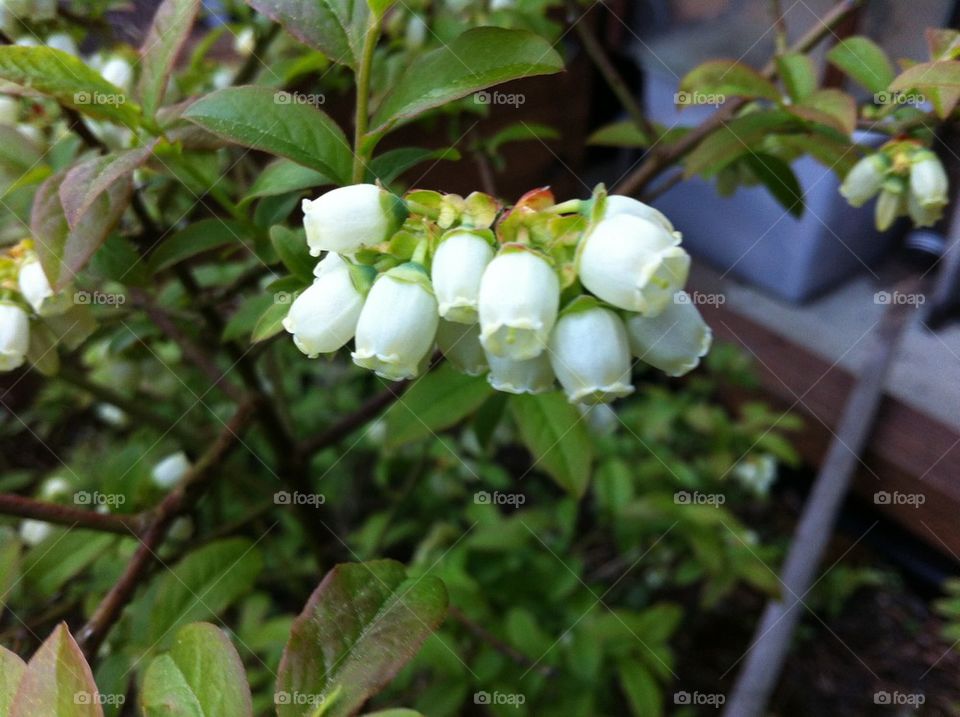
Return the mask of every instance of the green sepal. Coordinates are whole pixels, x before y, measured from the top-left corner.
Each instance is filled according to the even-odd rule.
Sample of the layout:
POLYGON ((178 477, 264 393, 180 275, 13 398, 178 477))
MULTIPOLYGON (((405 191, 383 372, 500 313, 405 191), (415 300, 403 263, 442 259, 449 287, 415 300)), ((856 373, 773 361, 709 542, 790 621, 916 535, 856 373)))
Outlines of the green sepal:
POLYGON ((377 272, 375 268, 371 266, 363 264, 358 264, 347 261, 347 268, 350 275, 351 282, 358 292, 365 296, 369 291, 373 283, 377 276, 377 272))

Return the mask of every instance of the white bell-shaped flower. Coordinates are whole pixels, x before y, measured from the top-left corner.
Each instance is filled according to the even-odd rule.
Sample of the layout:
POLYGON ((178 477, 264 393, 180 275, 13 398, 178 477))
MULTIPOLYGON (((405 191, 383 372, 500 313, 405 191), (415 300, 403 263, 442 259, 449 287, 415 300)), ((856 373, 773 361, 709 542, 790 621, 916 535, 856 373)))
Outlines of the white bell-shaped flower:
POLYGON ((888 168, 886 162, 880 154, 871 154, 858 161, 846 175, 840 187, 839 192, 852 207, 860 207, 875 196, 881 189, 885 180, 888 168))
POLYGON ((332 252, 328 252, 314 267, 313 273, 316 278, 320 278, 324 274, 331 271, 343 268, 347 265, 347 261, 339 254, 332 252))
POLYGON ((507 247, 498 254, 486 268, 481 281, 478 304, 478 311, 481 328, 481 343, 489 354, 518 361, 536 357, 545 349, 557 317, 559 305, 559 280, 556 273, 544 257, 522 247, 507 247))
POLYGON ((13 96, 5 94, 0 94, 0 124, 7 125, 16 125, 19 117, 20 104, 17 98, 13 96))
POLYGON ((21 266, 18 276, 18 283, 22 295, 34 310, 41 316, 52 316, 65 313, 72 305, 72 299, 71 292, 67 291, 55 293, 52 288, 38 260, 30 259, 21 266))
POLYGON ((233 49, 238 55, 245 56, 252 54, 255 49, 256 37, 252 27, 246 27, 234 36, 233 45, 233 49))
POLYGON ((79 57, 79 51, 76 43, 71 36, 65 33, 54 33, 47 38, 45 43, 48 47, 65 52, 72 55, 79 57))
POLYGON ((648 220, 660 225, 676 239, 678 243, 682 236, 674 227, 672 223, 663 213, 651 206, 631 197, 620 195, 607 195, 603 209, 601 220, 614 216, 624 214, 648 220))
POLYGON ((878 231, 885 231, 890 228, 896 219, 907 212, 907 192, 896 186, 896 182, 889 182, 881 191, 875 207, 875 225, 878 231))
POLYGON ((551 391, 555 386, 555 376, 547 352, 545 351, 534 358, 520 361, 499 357, 489 353, 487 355, 490 370, 487 376, 488 383, 496 390, 516 394, 537 394, 551 391))
POLYGON ((915 153, 911 159, 910 174, 910 193, 921 207, 942 207, 946 205, 948 198, 948 179, 943 166, 936 154, 927 150, 922 150, 915 153))
POLYGON ((673 300, 659 316, 649 318, 635 315, 628 318, 626 324, 631 350, 634 356, 673 377, 682 376, 697 366, 700 360, 709 350, 712 340, 712 332, 686 293, 678 291, 673 300))
POLYGON ((456 228, 442 237, 433 258, 431 277, 438 303, 440 316, 450 321, 467 324, 476 323, 478 318, 478 300, 481 280, 487 266, 493 258, 492 235, 489 231, 478 231, 456 228))
POLYGON ((358 322, 353 360, 358 365, 376 372, 380 376, 389 380, 402 380, 418 376, 433 347, 439 321, 436 299, 424 268, 418 264, 408 263, 390 270, 377 279, 370 290, 358 322))
POLYGON ((309 357, 314 358, 320 354, 337 351, 353 338, 364 303, 365 297, 373 278, 373 270, 369 267, 352 267, 336 254, 330 254, 321 264, 327 263, 326 269, 314 280, 313 284, 297 296, 282 323, 284 328, 293 335, 294 342, 298 349, 309 357))
POLYGON ((464 324, 440 319, 436 338, 438 347, 446 359, 452 363, 461 372, 471 376, 481 376, 489 369, 486 355, 480 343, 480 329, 479 324, 464 324))
POLYGON ((612 311, 602 307, 593 299, 583 298, 574 302, 561 315, 550 339, 549 354, 551 365, 570 402, 605 403, 634 392, 631 382, 631 356, 626 330, 621 319, 612 311))
POLYGON ((304 199, 302 205, 306 235, 311 255, 319 256, 322 251, 352 254, 363 247, 376 245, 386 240, 401 226, 407 215, 406 206, 400 198, 372 184, 357 184, 331 190, 314 200, 304 199))
POLYGON ((151 474, 151 481, 158 487, 165 490, 169 490, 178 484, 191 468, 191 463, 184 452, 180 451, 162 458, 153 468, 151 474))
POLYGON ((658 314, 669 302, 673 294, 685 284, 689 270, 690 258, 683 249, 676 245, 676 238, 658 224, 635 216, 622 214, 600 221, 586 235, 581 243, 578 261, 578 274, 583 285, 596 296, 617 307, 650 316, 658 314))
POLYGON ((915 225, 919 227, 926 227, 933 226, 942 217, 944 205, 932 204, 923 206, 912 192, 908 194, 906 201, 908 213, 915 225))
POLYGON ((0 371, 9 371, 17 368, 23 364, 28 350, 30 333, 29 318, 25 310, 18 305, 10 302, 0 302, 0 371))
POLYGON ((126 93, 129 93, 133 83, 134 77, 133 67, 124 57, 114 56, 107 60, 101 69, 101 74, 106 80, 126 93))

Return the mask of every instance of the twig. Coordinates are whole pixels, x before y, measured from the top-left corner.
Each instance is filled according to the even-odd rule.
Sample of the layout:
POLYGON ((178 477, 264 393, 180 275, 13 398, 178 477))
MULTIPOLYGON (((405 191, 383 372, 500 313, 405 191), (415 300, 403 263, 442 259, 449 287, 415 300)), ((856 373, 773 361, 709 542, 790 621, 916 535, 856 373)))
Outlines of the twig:
POLYGON ((458 607, 450 605, 448 614, 464 626, 477 637, 519 665, 535 671, 546 678, 552 676, 556 671, 548 665, 539 665, 532 659, 466 616, 458 607))
POLYGON ((254 414, 255 402, 249 401, 242 404, 210 447, 189 470, 178 487, 169 493, 152 512, 151 521, 142 538, 140 545, 116 583, 103 599, 77 637, 78 642, 88 657, 95 655, 106 635, 119 618, 123 609, 133 596, 142 576, 150 565, 175 518, 195 505, 215 473, 215 469, 227 454, 238 442, 239 436, 250 422, 254 414))
POLYGON ((410 382, 405 381, 388 387, 387 389, 368 400, 352 413, 347 415, 325 430, 302 442, 298 452, 305 456, 310 456, 322 449, 336 444, 355 430, 366 424, 387 407, 399 399, 409 386, 410 382))
POLYGON ((579 10, 575 0, 568 0, 568 11, 575 30, 585 50, 591 59, 634 123, 649 144, 654 146, 659 138, 659 133, 647 117, 634 97, 633 93, 609 58, 604 48, 583 18, 573 21, 574 17, 579 10))
POLYGON ((125 515, 121 514, 103 513, 37 500, 15 494, 1 493, 0 498, 0 514, 33 519, 56 524, 124 535, 128 536, 132 533, 137 536, 145 527, 145 517, 140 514, 125 515))
POLYGON ((782 9, 781 0, 769 0, 771 13, 775 35, 775 51, 777 56, 781 56, 787 52, 788 48, 788 35, 785 17, 782 9))
MULTIPOLYGON (((670 145, 661 145, 651 152, 650 156, 641 165, 614 188, 615 193, 630 195, 638 194, 659 174, 695 149, 699 143, 730 120, 747 102, 741 98, 737 98, 727 103, 699 125, 670 145)), ((790 52, 805 52, 811 49, 831 33, 836 26, 842 22, 862 4, 864 0, 841 0, 825 17, 790 48, 790 52)), ((767 79, 775 78, 777 72, 775 62, 769 62, 760 73, 767 79)))

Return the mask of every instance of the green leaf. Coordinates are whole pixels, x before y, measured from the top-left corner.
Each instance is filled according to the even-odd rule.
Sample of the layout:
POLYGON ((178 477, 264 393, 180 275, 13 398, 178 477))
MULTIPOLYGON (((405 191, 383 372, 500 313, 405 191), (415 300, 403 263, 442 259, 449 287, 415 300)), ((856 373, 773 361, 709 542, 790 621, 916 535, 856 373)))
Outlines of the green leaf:
POLYGON ((698 174, 708 178, 712 177, 725 167, 760 144, 769 135, 775 132, 788 130, 797 124, 797 120, 787 112, 776 110, 772 111, 755 112, 736 118, 726 123, 703 140, 688 157, 685 164, 685 176, 689 177, 698 174))
POLYGON ((354 714, 370 696, 379 691, 417 651, 423 642, 441 622, 446 614, 448 599, 444 583, 432 576, 409 578, 403 565, 390 559, 369 562, 340 564, 327 574, 295 621, 279 667, 277 682, 277 717, 299 717, 314 713, 303 702, 318 704, 324 717, 343 717, 354 714), (285 695, 291 698, 282 704, 285 695))
POLYGON ((150 270, 154 273, 164 270, 186 259, 217 248, 233 245, 244 245, 251 240, 249 229, 241 223, 232 219, 209 218, 195 222, 164 240, 150 256, 150 270))
POLYGON ((643 148, 650 144, 650 140, 636 125, 632 120, 622 120, 597 129, 587 140, 587 144, 601 146, 643 148))
POLYGON ((416 60, 407 68, 374 115, 371 132, 376 133, 384 132, 397 122, 415 117, 429 110, 488 87, 519 78, 558 72, 563 69, 562 59, 546 40, 530 32, 490 27, 481 27, 468 30, 444 46, 427 53, 416 60))
POLYGON ((458 423, 478 409, 493 391, 483 377, 467 376, 445 362, 436 369, 418 380, 386 414, 386 444, 391 447, 427 438, 458 423))
POLYGON ((842 142, 825 136, 821 133, 783 135, 778 137, 778 143, 799 152, 808 154, 825 167, 835 172, 838 177, 844 177, 860 157, 850 142, 842 142))
POLYGON ((349 183, 352 156, 350 146, 342 131, 328 115, 311 105, 277 100, 288 95, 263 87, 246 86, 222 89, 207 95, 191 105, 182 116, 219 136, 238 144, 287 158, 318 171, 340 183, 349 183))
POLYGON ((285 302, 278 301, 274 299, 270 306, 262 313, 254 326, 251 335, 251 343, 257 343, 266 340, 280 333, 283 329, 282 322, 289 312, 292 297, 287 296, 285 302))
POLYGON ((24 556, 22 561, 25 589, 38 598, 43 599, 51 597, 66 583, 86 568, 97 558, 118 541, 118 536, 75 529, 65 532, 57 531, 46 540, 30 549, 24 556))
POLYGON ((69 632, 65 623, 61 623, 44 642, 28 663, 21 679, 10 713, 11 717, 102 717, 103 713, 91 670, 78 646, 69 632))
POLYGON ((367 0, 367 5, 376 18, 381 19, 389 8, 393 5, 395 0, 367 0))
POLYGON ((809 55, 793 52, 776 57, 778 73, 789 96, 795 102, 802 100, 817 89, 818 81, 816 70, 812 59, 809 55))
POLYGON ((788 212, 794 216, 798 217, 802 215, 804 210, 803 193, 796 175, 788 164, 779 158, 763 153, 752 153, 744 159, 750 169, 756 177, 788 212))
POLYGON ((705 104, 723 104, 731 96, 780 100, 780 95, 776 87, 753 69, 739 62, 727 60, 711 60, 696 67, 683 77, 679 85, 678 104, 684 105, 705 104))
POLYGON ((931 60, 950 60, 955 59, 960 53, 960 34, 957 30, 946 28, 927 28, 925 33, 931 60))
POLYGON ((99 197, 116 183, 127 177, 146 162, 152 154, 156 140, 152 140, 145 146, 94 157, 76 165, 68 171, 59 190, 61 202, 69 225, 73 228, 91 208, 99 197))
POLYGON ((26 665, 20 657, 0 645, 0 717, 9 717, 15 694, 25 669, 26 665))
POLYGON ((931 87, 943 88, 953 90, 960 90, 960 61, 938 61, 918 64, 908 69, 892 80, 889 87, 890 91, 906 91, 912 89, 922 90, 931 87))
POLYGON ((26 356, 31 366, 44 376, 54 376, 58 373, 60 365, 59 354, 56 349, 57 343, 57 338, 45 324, 38 322, 30 327, 28 350, 26 356))
POLYGON ((301 165, 286 159, 278 159, 268 165, 259 175, 243 201, 247 203, 258 197, 273 196, 337 183, 323 173, 301 165))
POLYGON ((504 144, 520 141, 558 139, 561 135, 557 130, 550 126, 544 124, 521 121, 510 125, 500 130, 492 136, 483 142, 489 152, 495 152, 504 144))
POLYGON ((139 124, 140 111, 138 106, 128 101, 121 89, 113 85, 79 59, 68 53, 45 46, 35 47, 9 45, 0 47, 0 77, 55 99, 61 104, 98 119, 112 120, 134 128, 139 124))
POLYGON ((141 72, 138 87, 138 92, 145 113, 152 117, 163 100, 170 76, 181 48, 189 36, 200 6, 200 0, 163 0, 155 14, 150 28, 141 48, 141 72))
MULTIPOLYGON (((10 528, 4 527, 0 529, 0 617, 2 617, 5 604, 10 601, 10 593, 18 582, 20 573, 21 544, 10 528)), ((0 709, 0 717, 5 714, 0 709)))
POLYGON ((227 342, 242 338, 246 339, 250 336, 259 318, 274 302, 274 297, 269 294, 255 294, 244 301, 237 310, 230 318, 224 328, 220 341, 227 342))
POLYGON ((289 33, 305 44, 326 54, 334 62, 356 68, 362 52, 363 34, 366 28, 369 11, 366 0, 247 0, 254 9, 278 23, 289 33))
POLYGON ((34 168, 42 158, 42 152, 36 144, 18 131, 14 126, 0 125, 0 163, 4 168, 12 170, 19 175, 34 168))
POLYGON ((411 147, 395 149, 385 152, 372 160, 367 170, 367 181, 371 182, 378 178, 383 184, 389 184, 406 171, 423 162, 431 160, 438 162, 442 160, 454 161, 460 159, 460 152, 452 147, 433 150, 422 148, 411 147))
POLYGON ((212 624, 200 622, 186 625, 177 632, 170 652, 153 660, 145 674, 141 696, 141 703, 145 717, 252 717, 253 713, 251 693, 239 654, 225 633, 212 624))
POLYGON ((59 190, 66 176, 66 172, 62 171, 50 176, 37 188, 31 215, 31 230, 40 262, 48 279, 56 291, 64 288, 86 264, 116 225, 129 204, 133 189, 129 176, 119 179, 96 197, 88 211, 70 226, 68 222, 60 199, 59 190))
POLYGON ((853 97, 839 90, 833 89, 822 89, 812 93, 802 101, 788 107, 789 112, 804 119, 820 123, 834 128, 844 134, 851 134, 856 127, 857 107, 853 97))
POLYGON ((535 459, 534 467, 543 469, 576 498, 582 497, 589 482, 593 457, 593 448, 589 433, 580 413, 570 404, 559 391, 544 394, 525 396, 511 396, 510 407, 523 441, 535 459))
POLYGON ((620 683, 627 697, 631 712, 636 717, 658 717, 663 714, 663 698, 661 690, 652 674, 642 663, 634 659, 622 659, 617 666, 617 670, 620 683))
POLYGON ((874 94, 885 91, 893 80, 895 75, 894 69, 884 50, 867 37, 855 36, 842 41, 827 53, 827 59, 851 78, 874 94))
POLYGON ((310 255, 303 228, 296 231, 288 229, 279 224, 270 228, 269 235, 275 250, 283 263, 289 271, 303 281, 309 284, 314 280, 313 270, 318 260, 310 255))
POLYGON ((152 646, 169 641, 170 634, 181 625, 218 615, 251 588, 262 567, 262 557, 251 541, 241 538, 232 538, 211 543, 189 554, 168 571, 163 572, 135 607, 136 628, 133 632, 140 644, 152 646))

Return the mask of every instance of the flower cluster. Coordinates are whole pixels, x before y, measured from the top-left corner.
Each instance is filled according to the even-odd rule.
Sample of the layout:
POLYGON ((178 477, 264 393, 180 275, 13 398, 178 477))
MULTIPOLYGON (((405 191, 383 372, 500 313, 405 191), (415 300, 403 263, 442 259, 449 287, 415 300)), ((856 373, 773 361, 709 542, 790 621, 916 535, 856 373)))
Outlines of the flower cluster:
POLYGON ((946 173, 937 155, 912 140, 897 140, 884 145, 879 152, 867 156, 859 161, 846 176, 839 191, 853 207, 860 207, 879 193, 876 205, 875 222, 878 230, 883 231, 889 228, 898 217, 909 215, 916 226, 931 226, 939 220, 948 199, 948 181, 946 173))
POLYGON ((36 365, 42 363, 49 365, 56 360, 57 353, 53 348, 58 338, 65 338, 70 348, 75 347, 93 331, 93 319, 83 308, 74 305, 72 289, 56 292, 51 286, 29 240, 12 247, 0 256, 0 371, 10 371, 18 368, 29 360, 36 365))
POLYGON ((312 256, 323 257, 315 267, 315 281, 297 297, 283 323, 299 350, 311 357, 337 350, 354 340, 353 362, 391 380, 411 379, 424 370, 436 346, 461 372, 484 375, 495 389, 513 393, 536 393, 552 390, 558 380, 571 402, 600 404, 631 393, 632 356, 677 377, 694 368, 710 346, 711 332, 682 290, 691 263, 670 221, 658 211, 629 197, 607 195, 601 185, 590 199, 556 203, 548 189, 533 190, 506 212, 489 196, 475 192, 466 198, 417 189, 400 198, 375 185, 361 184, 336 189, 303 203, 305 236, 312 256))

